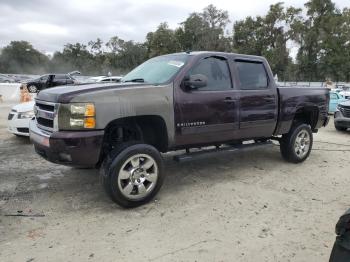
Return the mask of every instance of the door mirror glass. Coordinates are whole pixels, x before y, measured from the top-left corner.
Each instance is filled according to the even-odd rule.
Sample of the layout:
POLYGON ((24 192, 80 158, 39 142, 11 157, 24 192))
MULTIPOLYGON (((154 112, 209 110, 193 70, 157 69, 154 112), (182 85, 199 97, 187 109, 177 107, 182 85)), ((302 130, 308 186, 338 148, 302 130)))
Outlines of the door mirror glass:
POLYGON ((206 87, 208 82, 208 78, 205 75, 201 74, 195 74, 189 76, 184 79, 184 86, 188 89, 197 89, 206 87))

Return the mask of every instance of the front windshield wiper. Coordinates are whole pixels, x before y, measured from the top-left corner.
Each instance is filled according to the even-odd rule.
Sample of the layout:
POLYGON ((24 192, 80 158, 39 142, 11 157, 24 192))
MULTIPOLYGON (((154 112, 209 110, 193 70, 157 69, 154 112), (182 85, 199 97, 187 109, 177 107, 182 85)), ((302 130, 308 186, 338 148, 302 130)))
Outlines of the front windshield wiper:
POLYGON ((146 81, 142 78, 137 78, 133 79, 124 81, 122 82, 139 82, 143 83, 146 81))

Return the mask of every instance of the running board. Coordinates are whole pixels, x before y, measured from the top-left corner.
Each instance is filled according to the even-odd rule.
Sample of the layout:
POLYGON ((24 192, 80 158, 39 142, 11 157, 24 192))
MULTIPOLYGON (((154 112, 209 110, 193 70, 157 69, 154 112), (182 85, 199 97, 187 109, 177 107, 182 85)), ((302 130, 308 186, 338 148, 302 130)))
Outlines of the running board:
POLYGON ((206 149, 204 150, 193 152, 186 153, 181 155, 177 155, 172 158, 177 162, 183 162, 190 161, 194 159, 198 159, 207 158, 215 154, 222 154, 230 152, 244 151, 248 151, 259 148, 263 148, 267 147, 272 146, 274 145, 272 141, 268 140, 270 141, 262 142, 258 142, 254 143, 237 145, 233 146, 224 146, 217 148, 206 149))

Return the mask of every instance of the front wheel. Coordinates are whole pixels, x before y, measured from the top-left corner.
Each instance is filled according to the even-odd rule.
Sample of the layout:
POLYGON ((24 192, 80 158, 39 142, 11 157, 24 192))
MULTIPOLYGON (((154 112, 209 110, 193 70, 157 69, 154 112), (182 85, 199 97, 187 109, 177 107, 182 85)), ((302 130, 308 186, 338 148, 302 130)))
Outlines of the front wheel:
POLYGON ((291 129, 287 134, 283 135, 280 141, 280 150, 283 157, 286 160, 293 163, 299 163, 305 161, 311 153, 313 142, 313 136, 312 131, 309 125, 301 123, 296 123, 298 124, 293 125, 291 129))
POLYGON ((160 189, 164 180, 163 167, 163 162, 160 153, 152 146, 144 144, 124 145, 122 144, 110 153, 102 167, 102 182, 105 190, 112 200, 121 206, 126 208, 137 207, 150 201, 157 193, 160 189))
POLYGON ((28 91, 31 93, 37 93, 38 92, 38 88, 34 85, 30 85, 28 88, 28 91))

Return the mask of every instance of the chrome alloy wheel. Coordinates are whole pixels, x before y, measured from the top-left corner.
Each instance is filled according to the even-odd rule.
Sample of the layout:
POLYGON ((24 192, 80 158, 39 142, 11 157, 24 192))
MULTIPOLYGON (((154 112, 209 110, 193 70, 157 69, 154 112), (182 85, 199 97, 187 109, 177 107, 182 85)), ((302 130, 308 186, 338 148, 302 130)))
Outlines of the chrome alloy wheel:
POLYGON ((137 154, 127 159, 124 163, 119 171, 118 178, 118 186, 122 194, 127 198, 133 200, 138 200, 143 198, 150 194, 156 185, 158 177, 158 167, 156 161, 150 156, 146 154, 137 154))
POLYGON ((309 133, 305 130, 301 130, 297 135, 295 140, 294 147, 295 152, 298 157, 299 158, 301 159, 307 155, 309 151, 310 147, 310 137, 309 133))
POLYGON ((28 91, 31 93, 37 93, 37 87, 35 85, 31 85, 28 87, 28 91))

